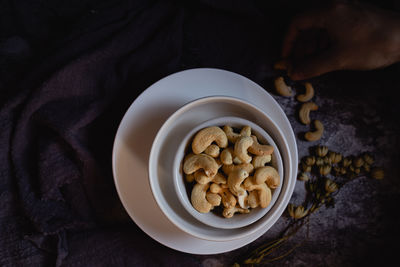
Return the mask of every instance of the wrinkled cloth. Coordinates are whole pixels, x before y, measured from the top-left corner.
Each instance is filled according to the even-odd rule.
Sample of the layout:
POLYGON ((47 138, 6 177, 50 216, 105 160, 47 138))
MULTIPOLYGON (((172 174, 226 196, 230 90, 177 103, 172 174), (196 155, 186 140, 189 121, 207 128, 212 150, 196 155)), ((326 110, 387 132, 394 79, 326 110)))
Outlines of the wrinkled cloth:
POLYGON ((172 1, 119 1, 115 2, 75 1, 69 3, 60 1, 35 3, 16 1, 13 5, 5 3, 2 10, 2 37, 0 45, 1 80, 0 139, 1 143, 0 190, 0 266, 25 265, 29 266, 52 265, 117 266, 143 264, 151 257, 151 264, 166 265, 177 260, 174 255, 186 255, 178 259, 181 265, 196 265, 195 258, 166 248, 150 238, 133 223, 124 211, 114 187, 111 165, 112 144, 119 123, 128 107, 143 90, 166 75, 185 69, 196 67, 218 67, 248 74, 266 63, 263 58, 266 45, 263 31, 266 16, 253 2, 240 6, 238 1, 227 1, 217 4, 210 1, 188 3, 172 1), (256 65, 256 58, 264 64, 256 65), (152 251, 157 248, 156 256, 152 251))
MULTIPOLYGON (((134 99, 150 85, 165 76, 181 70, 200 67, 212 67, 234 71, 268 87, 272 77, 277 74, 270 66, 279 58, 282 36, 291 15, 303 8, 307 7, 307 3, 265 3, 261 1, 140 1, 8 1, 0 4, 0 209, 0 266, 191 266, 232 264, 235 256, 248 251, 250 246, 215 257, 192 255, 175 251, 156 242, 139 229, 125 212, 116 192, 112 176, 111 157, 113 140, 122 117, 134 99)), ((359 248, 357 260, 367 253, 359 248)), ((290 111, 290 120, 294 126, 294 111, 290 111)), ((347 253, 344 262, 350 257, 347 253)))

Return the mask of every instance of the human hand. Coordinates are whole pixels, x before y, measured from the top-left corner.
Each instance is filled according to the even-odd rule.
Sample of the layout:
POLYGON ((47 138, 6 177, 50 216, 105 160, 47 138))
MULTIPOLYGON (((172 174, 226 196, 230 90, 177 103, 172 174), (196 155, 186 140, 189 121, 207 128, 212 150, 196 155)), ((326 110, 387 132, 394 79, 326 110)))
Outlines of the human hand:
POLYGON ((294 80, 302 80, 337 70, 369 70, 388 66, 400 60, 400 15, 359 3, 348 3, 340 2, 324 8, 312 10, 295 17, 289 27, 283 43, 282 56, 288 63, 288 76, 294 80))

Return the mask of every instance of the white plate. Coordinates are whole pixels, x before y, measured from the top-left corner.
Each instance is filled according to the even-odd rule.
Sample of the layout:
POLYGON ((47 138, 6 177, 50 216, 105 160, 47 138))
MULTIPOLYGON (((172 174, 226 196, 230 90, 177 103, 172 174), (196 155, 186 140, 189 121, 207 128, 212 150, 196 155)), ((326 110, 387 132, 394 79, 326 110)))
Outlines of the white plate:
MULTIPOLYGON (((148 179, 147 164, 152 143, 159 129, 170 115, 183 105, 198 98, 214 95, 223 95, 237 97, 254 104, 269 114, 272 119, 278 124, 286 139, 290 152, 291 161, 295 167, 291 168, 289 191, 293 193, 297 171, 297 147, 295 137, 290 124, 285 114, 277 102, 261 87, 243 76, 227 71, 215 69, 193 69, 176 73, 166 77, 149 87, 135 100, 122 119, 115 138, 113 150, 113 173, 117 191, 124 207, 134 222, 148 235, 162 244, 178 251, 196 254, 214 254, 226 252, 239 248, 253 241, 266 232, 262 229, 244 238, 224 242, 210 241, 194 237, 182 231, 169 221, 157 205, 152 195, 148 179)), ((285 199, 285 207, 290 198, 290 193, 289 198, 285 199)))

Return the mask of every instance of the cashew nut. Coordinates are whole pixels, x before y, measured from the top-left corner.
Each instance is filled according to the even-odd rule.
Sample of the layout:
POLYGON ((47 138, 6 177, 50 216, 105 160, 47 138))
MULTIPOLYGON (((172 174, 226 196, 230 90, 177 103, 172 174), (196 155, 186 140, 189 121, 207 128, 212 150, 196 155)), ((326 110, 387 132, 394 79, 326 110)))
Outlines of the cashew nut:
POLYGON ((278 187, 280 183, 280 178, 279 174, 276 169, 270 166, 265 166, 260 168, 259 168, 255 171, 254 178, 255 183, 258 184, 267 183, 268 187, 274 189, 278 187))
POLYGON ((194 173, 194 178, 197 182, 201 184, 205 184, 211 182, 213 182, 219 184, 224 184, 228 181, 227 180, 223 175, 218 172, 215 176, 211 177, 207 176, 203 170, 201 168, 194 173))
POLYGON ((223 130, 227 136, 229 142, 234 143, 238 140, 237 139, 243 136, 250 136, 251 134, 251 128, 250 126, 246 126, 242 128, 239 134, 235 133, 233 130, 233 128, 227 125, 226 124, 223 128, 223 130))
POLYGON ((274 149, 272 146, 268 145, 263 145, 259 143, 256 136, 252 135, 251 137, 253 140, 253 144, 249 147, 248 151, 251 153, 259 156, 264 155, 270 155, 272 154, 274 149))
POLYGON ((215 193, 209 192, 206 193, 206 198, 207 200, 211 205, 215 207, 215 206, 219 206, 221 203, 221 199, 222 199, 220 195, 215 193))
POLYGON ((238 212, 243 213, 247 213, 251 212, 247 209, 244 209, 240 207, 232 206, 234 207, 225 208, 223 212, 223 216, 226 218, 231 218, 234 214, 234 213, 238 212))
POLYGON ((322 123, 318 120, 314 120, 314 126, 316 130, 313 132, 306 132, 305 135, 305 139, 308 141, 315 141, 319 140, 322 136, 324 131, 324 127, 322 123))
POLYGON ((220 128, 216 126, 211 126, 213 127, 208 127, 201 130, 196 134, 192 143, 192 149, 195 154, 199 154, 203 152, 211 143, 216 142, 219 147, 223 148, 227 147, 228 143, 228 140, 226 135, 224 131, 220 128))
POLYGON ((245 188, 249 191, 257 190, 258 194, 259 203, 261 208, 266 208, 269 204, 270 203, 272 198, 272 194, 270 189, 267 185, 266 183, 256 184, 251 177, 245 179, 244 184, 245 188))
POLYGON ((244 195, 245 193, 245 189, 241 187, 242 182, 249 176, 248 172, 247 172, 243 169, 237 169, 229 174, 227 182, 229 190, 235 195, 237 196, 244 195))
POLYGON ((210 187, 210 192, 219 194, 220 195, 222 199, 222 203, 224 207, 231 207, 236 205, 237 201, 235 197, 229 190, 227 186, 228 185, 219 185, 215 183, 212 183, 210 187))
POLYGON ((216 145, 214 144, 209 145, 205 150, 204 153, 211 156, 211 157, 216 158, 219 156, 220 152, 220 148, 216 145))
POLYGON ((221 152, 220 157, 221 162, 226 165, 230 165, 233 164, 234 151, 233 150, 231 147, 227 147, 221 152))
POLYGON ((318 106, 313 102, 307 102, 303 104, 302 104, 301 108, 299 112, 299 118, 302 123, 306 125, 310 124, 311 120, 310 119, 310 111, 314 111, 318 109, 318 106))
POLYGON ((237 197, 237 201, 240 207, 243 208, 248 208, 247 206, 247 202, 246 202, 248 195, 247 191, 243 188, 243 192, 245 192, 237 197))
POLYGON ((297 100, 301 102, 306 102, 312 99, 314 95, 314 89, 311 83, 310 82, 306 82, 304 83, 305 89, 305 94, 301 94, 297 96, 297 100))
POLYGON ((213 177, 217 172, 219 167, 216 161, 211 156, 204 154, 199 154, 197 155, 192 155, 187 157, 184 162, 183 169, 183 170, 185 174, 189 174, 193 173, 199 169, 203 169, 206 175, 210 177, 213 177))
POLYGON ((270 162, 272 158, 272 156, 270 155, 260 155, 262 156, 257 156, 253 157, 252 164, 253 165, 255 169, 265 166, 265 164, 270 162))
POLYGON ((254 191, 250 191, 247 199, 247 203, 250 208, 254 208, 258 207, 259 203, 258 195, 256 190, 252 190, 254 191))
POLYGON ((228 175, 233 171, 239 169, 243 169, 250 174, 251 173, 253 172, 254 168, 252 164, 250 163, 243 163, 245 164, 233 165, 235 164, 227 165, 223 165, 222 168, 223 172, 227 175, 228 175))
POLYGON ((202 213, 206 213, 210 211, 213 207, 213 205, 208 202, 206 198, 206 193, 210 185, 208 184, 200 184, 196 183, 193 188, 192 190, 191 197, 191 202, 194 208, 198 211, 202 213))
POLYGON ((234 146, 234 152, 235 154, 241 162, 246 163, 247 163, 251 162, 252 158, 252 157, 248 155, 248 151, 249 147, 253 145, 253 138, 251 137, 245 136, 247 137, 240 137, 236 142, 234 146))
POLYGON ((291 87, 286 84, 283 77, 277 77, 274 82, 276 90, 281 96, 289 97, 292 96, 293 93, 291 87))

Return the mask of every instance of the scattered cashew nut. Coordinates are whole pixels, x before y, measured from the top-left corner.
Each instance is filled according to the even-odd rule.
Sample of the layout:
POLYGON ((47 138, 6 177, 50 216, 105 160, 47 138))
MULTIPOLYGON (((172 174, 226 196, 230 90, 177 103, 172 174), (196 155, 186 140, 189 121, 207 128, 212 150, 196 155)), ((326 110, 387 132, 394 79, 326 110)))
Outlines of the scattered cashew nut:
POLYGON ((306 125, 310 124, 311 120, 310 119, 310 111, 314 111, 318 109, 318 106, 313 102, 307 102, 303 104, 302 104, 301 108, 299 112, 299 118, 302 123, 306 125))
POLYGON ((254 182, 257 184, 267 183, 268 187, 274 189, 278 187, 280 183, 280 178, 279 174, 276 169, 270 166, 263 166, 265 167, 258 168, 255 172, 254 177, 254 182))
POLYGON ((308 141, 315 141, 319 140, 322 136, 324 131, 324 127, 322 123, 318 120, 314 120, 314 126, 316 130, 312 132, 306 132, 304 138, 308 141))
POLYGON ((314 89, 311 83, 310 82, 306 82, 304 83, 305 89, 305 94, 301 94, 297 96, 297 100, 301 102, 306 102, 312 99, 314 95, 314 89))
POLYGON ((274 82, 276 90, 281 96, 289 97, 292 96, 293 93, 291 87, 286 84, 283 77, 277 77, 274 82))
POLYGON ((210 145, 214 142, 216 142, 219 147, 223 148, 227 147, 228 143, 228 140, 226 135, 224 131, 220 128, 216 126, 211 126, 213 127, 208 127, 201 130, 196 134, 193 140, 192 145, 192 150, 194 154, 199 154, 203 152, 210 145))
POLYGON ((185 174, 190 174, 200 169, 203 169, 206 175, 210 177, 213 177, 217 172, 219 167, 216 161, 211 156, 204 154, 200 154, 196 155, 190 155, 192 156, 186 158, 183 165, 183 170, 185 174))

